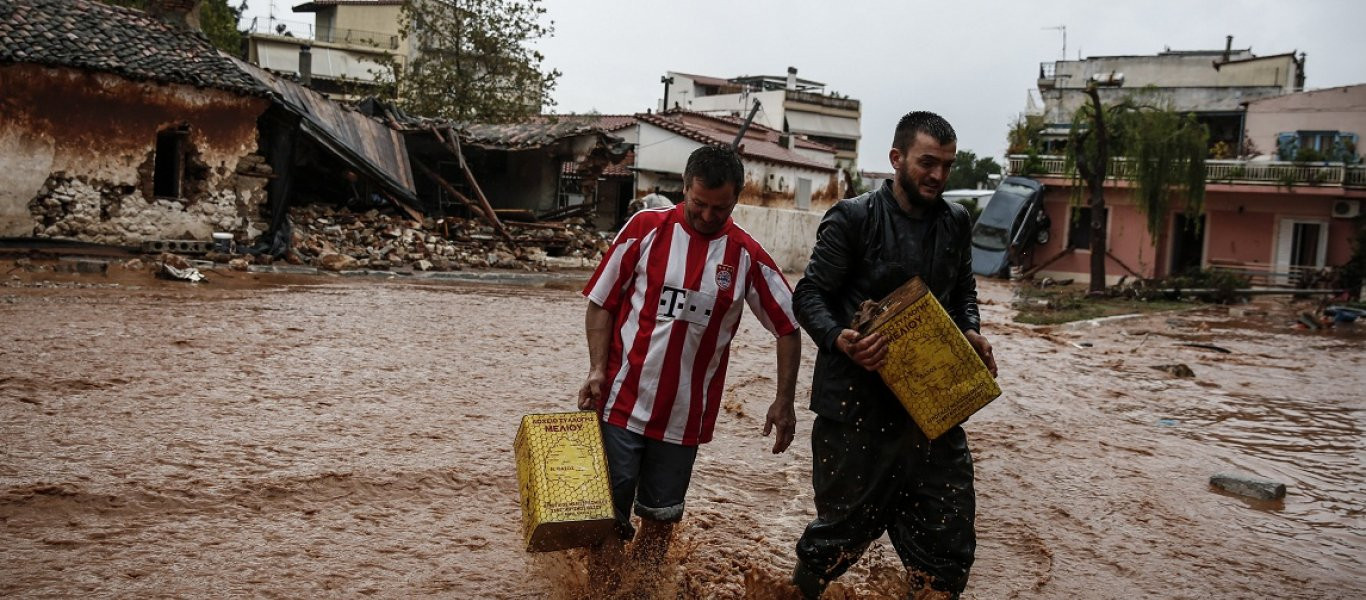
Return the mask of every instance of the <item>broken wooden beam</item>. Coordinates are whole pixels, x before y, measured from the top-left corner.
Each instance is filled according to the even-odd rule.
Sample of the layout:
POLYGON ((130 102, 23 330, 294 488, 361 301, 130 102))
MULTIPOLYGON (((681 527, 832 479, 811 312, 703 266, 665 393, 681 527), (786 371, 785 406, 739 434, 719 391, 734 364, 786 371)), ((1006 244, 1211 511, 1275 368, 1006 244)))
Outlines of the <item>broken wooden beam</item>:
POLYGON ((465 160, 457 135, 452 131, 449 140, 436 127, 429 127, 430 131, 456 155, 458 163, 466 179, 467 183, 473 191, 489 221, 498 233, 506 240, 511 243, 513 240, 494 211, 465 160))

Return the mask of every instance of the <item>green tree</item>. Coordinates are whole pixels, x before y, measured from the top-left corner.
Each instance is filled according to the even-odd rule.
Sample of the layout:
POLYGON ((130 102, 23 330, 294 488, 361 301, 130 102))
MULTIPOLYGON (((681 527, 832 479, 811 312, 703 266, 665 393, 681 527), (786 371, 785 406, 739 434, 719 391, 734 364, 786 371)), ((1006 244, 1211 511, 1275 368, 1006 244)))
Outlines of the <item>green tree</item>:
POLYGON ((1091 210, 1091 254, 1090 293, 1102 293, 1105 286, 1106 231, 1104 183, 1113 158, 1123 156, 1126 160, 1114 175, 1133 182, 1132 194, 1138 209, 1145 217, 1151 240, 1157 242, 1175 197, 1183 198, 1186 213, 1194 216, 1202 213, 1205 190, 1205 160, 1208 149, 1208 130, 1191 115, 1137 102, 1130 97, 1106 107, 1100 102, 1096 84, 1085 89, 1091 101, 1079 108, 1075 114, 1065 153, 1065 167, 1073 182, 1074 202, 1080 204, 1083 184, 1089 193, 1087 204, 1091 210))
MULTIPOLYGON (((199 18, 202 31, 214 46, 236 57, 243 57, 243 32, 238 29, 241 14, 247 7, 247 3, 243 1, 235 6, 231 5, 228 0, 208 0, 201 6, 199 18)), ((100 0, 107 4, 144 10, 148 8, 149 0, 100 0)))
POLYGON ((1040 151, 1040 137, 1045 125, 1043 116, 1028 116, 1021 113, 1011 125, 1008 134, 1008 142, 1007 155, 1026 154, 1040 151))
POLYGON ((974 152, 959 149, 956 154, 955 160, 945 185, 945 189, 977 189, 990 181, 990 175, 1002 173, 1002 167, 991 157, 977 158, 974 152))
POLYGON ((387 76, 388 92, 409 113, 423 116, 493 123, 512 122, 540 114, 543 108, 554 104, 550 95, 560 74, 558 70, 542 71, 544 56, 529 45, 536 40, 553 35, 553 21, 543 25, 540 20, 546 12, 539 0, 411 0, 403 5, 400 18, 405 37, 413 44, 414 56, 405 69, 391 68, 387 76))

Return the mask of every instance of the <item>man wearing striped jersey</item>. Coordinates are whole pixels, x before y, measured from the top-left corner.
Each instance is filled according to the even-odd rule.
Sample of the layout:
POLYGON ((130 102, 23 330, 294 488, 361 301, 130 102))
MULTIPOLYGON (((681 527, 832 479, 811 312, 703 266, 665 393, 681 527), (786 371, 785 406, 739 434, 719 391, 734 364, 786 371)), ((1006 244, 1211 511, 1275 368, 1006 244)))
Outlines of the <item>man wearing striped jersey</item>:
POLYGON ((586 328, 591 370, 579 392, 578 407, 597 410, 601 416, 619 537, 605 542, 593 556, 595 570, 611 570, 620 559, 624 541, 634 538, 631 558, 649 564, 661 560, 680 517, 698 446, 711 440, 722 397, 729 353, 745 304, 777 339, 777 394, 767 413, 763 434, 777 430, 772 453, 785 452, 795 433, 794 393, 801 341, 792 308, 790 287, 766 250, 729 218, 745 181, 739 155, 727 147, 704 146, 691 153, 684 171, 684 201, 675 207, 640 210, 622 229, 582 293, 588 298, 586 328), (630 523, 631 508, 642 519, 639 536, 630 523))

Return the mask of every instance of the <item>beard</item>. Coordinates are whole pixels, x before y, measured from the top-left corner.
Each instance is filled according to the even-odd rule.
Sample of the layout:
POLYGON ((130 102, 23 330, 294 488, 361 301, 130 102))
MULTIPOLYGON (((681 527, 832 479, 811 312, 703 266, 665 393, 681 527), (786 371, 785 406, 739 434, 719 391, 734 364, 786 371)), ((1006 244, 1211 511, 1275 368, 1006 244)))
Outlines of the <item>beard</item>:
POLYGON ((898 184, 906 193, 909 204, 914 207, 930 207, 936 198, 925 198, 919 192, 919 186, 911 177, 909 173, 910 169, 904 166, 896 172, 898 184))

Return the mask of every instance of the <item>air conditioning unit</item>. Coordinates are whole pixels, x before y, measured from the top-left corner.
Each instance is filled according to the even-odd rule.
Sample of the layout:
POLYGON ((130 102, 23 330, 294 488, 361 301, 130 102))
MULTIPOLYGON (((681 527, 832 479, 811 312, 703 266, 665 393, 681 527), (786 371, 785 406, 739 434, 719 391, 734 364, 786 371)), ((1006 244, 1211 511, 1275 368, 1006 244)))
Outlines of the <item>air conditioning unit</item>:
POLYGON ((765 180, 765 191, 773 193, 785 193, 786 191, 787 183, 784 177, 776 173, 769 173, 765 180))
POLYGON ((1361 207, 1362 201, 1355 199, 1344 199, 1334 201, 1332 212, 1332 216, 1336 218, 1355 218, 1361 215, 1361 207))

